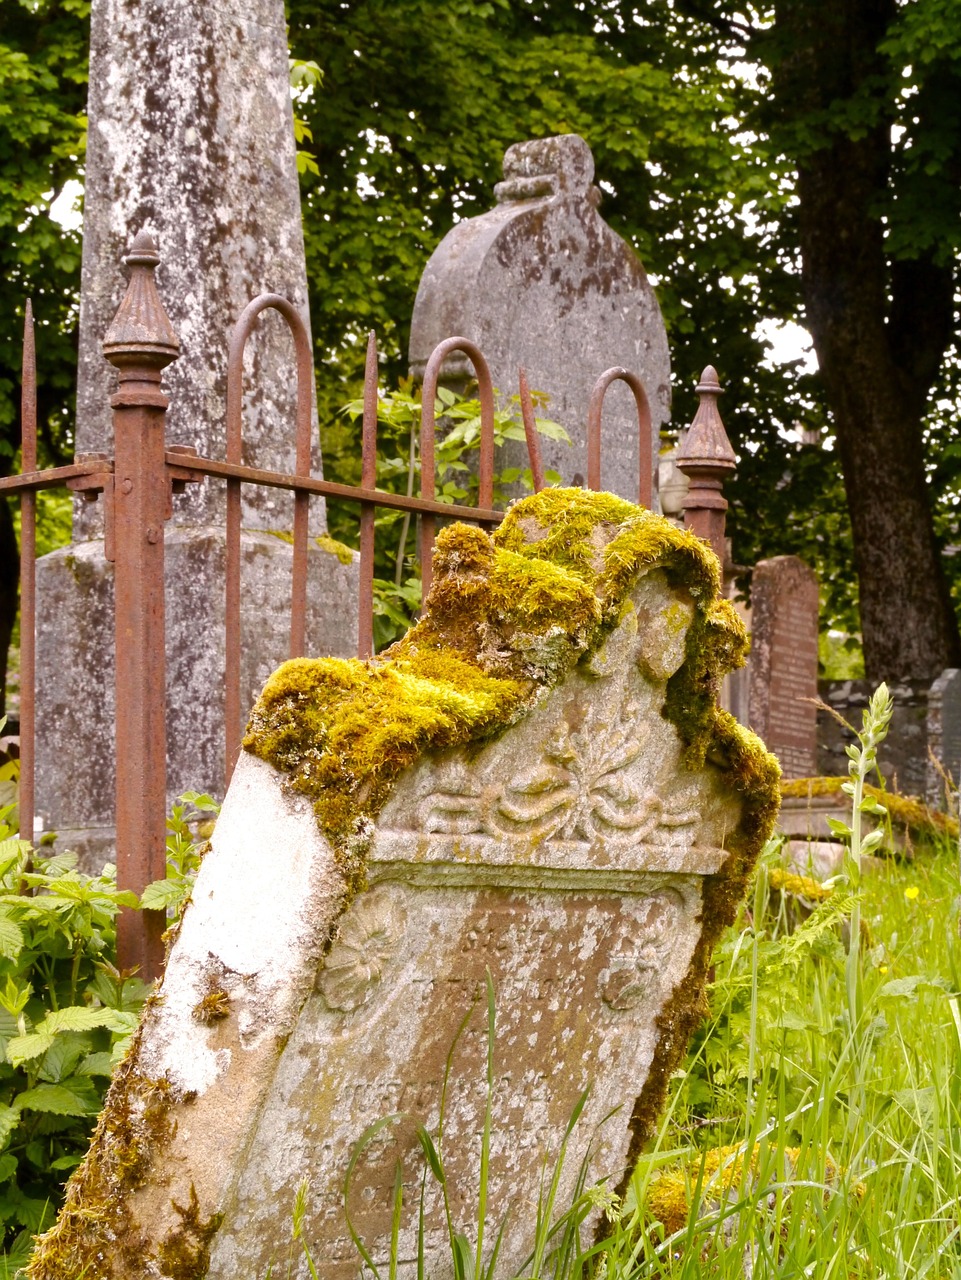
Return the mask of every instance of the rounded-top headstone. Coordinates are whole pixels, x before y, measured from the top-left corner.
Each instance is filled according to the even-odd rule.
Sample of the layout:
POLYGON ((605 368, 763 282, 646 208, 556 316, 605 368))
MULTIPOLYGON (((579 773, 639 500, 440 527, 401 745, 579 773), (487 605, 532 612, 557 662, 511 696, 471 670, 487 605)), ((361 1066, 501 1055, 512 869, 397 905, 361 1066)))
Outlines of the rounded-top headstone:
MULTIPOLYGON (((452 334, 461 334, 477 343, 486 355, 502 400, 517 394, 519 367, 525 367, 531 388, 550 397, 539 413, 564 425, 573 444, 542 439, 545 463, 569 483, 582 484, 586 473, 586 423, 591 391, 600 374, 618 364, 640 375, 652 408, 653 457, 657 459, 659 431, 670 415, 670 363, 666 332, 655 295, 641 261, 629 244, 611 229, 597 211, 601 192, 593 185, 594 159, 588 144, 576 134, 515 143, 504 155, 504 180, 495 187, 496 207, 486 214, 457 223, 433 254, 420 281, 412 319, 410 349, 411 372, 419 377, 435 345, 452 334)), ((633 399, 627 386, 614 386, 607 397, 603 422, 602 486, 632 501, 638 498, 638 426, 633 399)), ((445 364, 445 378, 453 383, 470 375, 469 365, 460 357, 445 364)), ((513 444, 504 465, 528 465, 524 445, 513 444)))

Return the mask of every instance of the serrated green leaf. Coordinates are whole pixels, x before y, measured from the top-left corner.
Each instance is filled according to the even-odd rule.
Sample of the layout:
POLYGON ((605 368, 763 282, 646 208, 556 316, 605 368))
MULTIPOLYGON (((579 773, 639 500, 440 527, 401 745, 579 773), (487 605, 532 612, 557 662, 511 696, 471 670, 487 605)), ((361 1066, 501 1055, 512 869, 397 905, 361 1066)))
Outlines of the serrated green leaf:
POLYGON ((50 1012, 28 1034, 11 1038, 6 1047, 7 1059, 13 1066, 19 1066, 44 1054, 50 1049, 57 1035, 67 1032, 81 1032, 103 1028, 122 1034, 131 1031, 131 1017, 136 1024, 136 1018, 131 1014, 107 1008, 85 1008, 77 1006, 69 1006, 63 1009, 50 1012))
POLYGON ((50 1084, 44 1083, 17 1095, 15 1102, 16 1108, 21 1111, 26 1110, 68 1116, 80 1117, 93 1113, 87 1100, 62 1084, 50 1084))
POLYGON ((165 911, 169 908, 177 905, 183 898, 190 887, 184 880, 168 879, 154 881, 144 889, 138 904, 145 910, 160 910, 165 911))
POLYGON ((24 945, 24 935, 20 928, 5 911, 0 910, 0 957, 14 959, 18 956, 24 945))
POLYGON ((77 1074, 83 1076, 97 1076, 110 1077, 115 1065, 112 1053, 108 1051, 100 1051, 87 1055, 77 1067, 77 1074))
POLYGON ((6 1145, 9 1136, 20 1120, 19 1112, 16 1107, 0 1103, 0 1148, 6 1145))

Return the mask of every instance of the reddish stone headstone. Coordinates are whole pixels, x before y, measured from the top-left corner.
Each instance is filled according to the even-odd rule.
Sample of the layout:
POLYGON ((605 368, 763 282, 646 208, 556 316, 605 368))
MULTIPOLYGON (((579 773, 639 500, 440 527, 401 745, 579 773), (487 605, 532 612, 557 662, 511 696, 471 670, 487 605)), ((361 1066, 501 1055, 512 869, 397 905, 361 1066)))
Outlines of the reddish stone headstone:
POLYGON ((782 556, 757 562, 752 579, 752 644, 750 662, 750 726, 778 758, 785 778, 807 777, 816 773, 817 717, 813 699, 817 699, 819 594, 816 573, 795 556, 782 556))

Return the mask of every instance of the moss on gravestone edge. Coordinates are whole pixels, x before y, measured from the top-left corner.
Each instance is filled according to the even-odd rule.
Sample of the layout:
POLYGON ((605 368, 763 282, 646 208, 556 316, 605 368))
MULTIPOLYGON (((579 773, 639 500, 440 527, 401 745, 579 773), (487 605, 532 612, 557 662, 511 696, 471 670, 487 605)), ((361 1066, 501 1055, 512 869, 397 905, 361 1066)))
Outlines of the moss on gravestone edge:
POLYGON ((363 884, 365 850, 375 819, 402 772, 426 750, 482 744, 517 721, 618 623, 624 601, 640 575, 654 568, 663 570, 670 585, 687 591, 695 606, 684 665, 669 682, 664 712, 680 732, 689 766, 698 768, 712 744, 719 683, 726 672, 742 664, 748 647, 744 631, 729 604, 718 597, 719 575, 717 560, 701 541, 654 514, 614 496, 575 489, 550 489, 516 503, 494 535, 460 523, 443 530, 436 544, 433 582, 423 619, 385 653, 370 661, 329 658, 292 660, 270 677, 254 710, 244 742, 245 749, 279 769, 291 789, 311 799, 321 830, 338 854, 350 884, 363 884))

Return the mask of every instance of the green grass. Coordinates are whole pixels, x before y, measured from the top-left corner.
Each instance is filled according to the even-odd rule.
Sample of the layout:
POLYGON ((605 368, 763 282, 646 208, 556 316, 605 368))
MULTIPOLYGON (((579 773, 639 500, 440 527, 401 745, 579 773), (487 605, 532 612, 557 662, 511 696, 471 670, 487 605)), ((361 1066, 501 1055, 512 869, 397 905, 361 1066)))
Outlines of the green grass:
POLYGON ((858 1017, 852 1027, 845 973, 850 894, 841 888, 802 922, 787 895, 769 895, 767 867, 761 867, 754 897, 718 949, 709 1017, 678 1076, 656 1148, 638 1167, 599 1272, 606 1276, 735 1277, 856 1277, 961 1277, 961 1017, 959 1013, 958 850, 942 846, 906 865, 890 861, 862 882, 858 1017), (652 1219, 667 1206, 681 1218, 668 1219, 669 1237, 652 1219), (709 1152, 724 1149, 719 1168, 709 1152))

